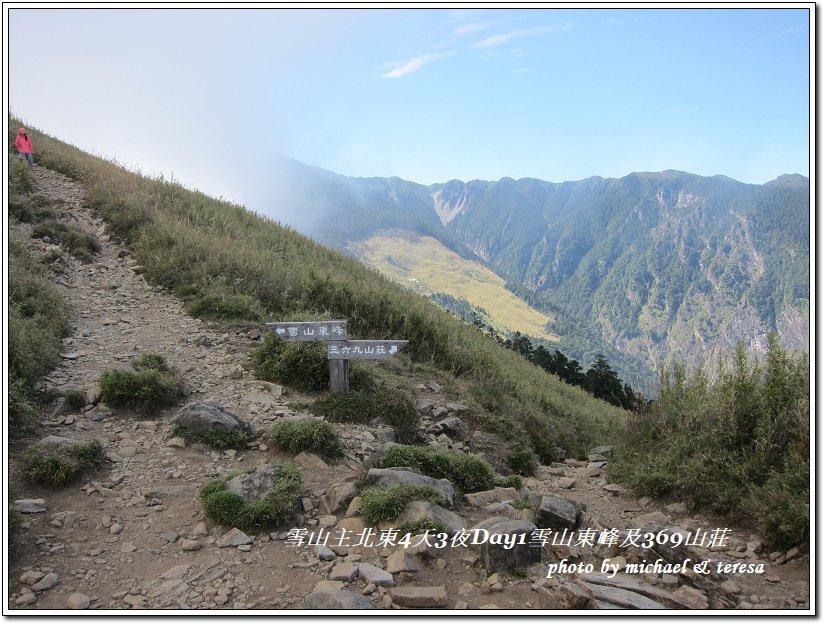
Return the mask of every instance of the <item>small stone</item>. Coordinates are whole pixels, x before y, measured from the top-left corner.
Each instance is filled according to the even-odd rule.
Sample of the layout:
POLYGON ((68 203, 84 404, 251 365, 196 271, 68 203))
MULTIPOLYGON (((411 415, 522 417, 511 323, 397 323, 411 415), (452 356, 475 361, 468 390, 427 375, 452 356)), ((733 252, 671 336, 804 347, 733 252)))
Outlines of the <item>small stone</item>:
POLYGON ((185 539, 180 542, 181 550, 188 552, 192 552, 197 551, 203 548, 203 544, 197 540, 191 539, 185 539))
POLYGON ((37 571, 27 571, 19 579, 22 584, 29 585, 33 585, 41 580, 45 575, 45 573, 37 571))
POLYGON ((567 477, 559 478, 557 484, 559 488, 566 489, 570 489, 574 487, 577 482, 575 478, 567 477))
POLYGON ((166 442, 166 447, 177 448, 186 448, 186 442, 183 437, 177 436, 179 437, 174 437, 170 439, 166 442))
POLYGON ((194 537, 204 537, 209 535, 208 528, 204 522, 199 522, 194 528, 190 534, 194 537))
POLYGON ((168 543, 172 543, 176 542, 178 538, 178 534, 174 531, 170 530, 171 531, 167 531, 160 535, 161 540, 168 543))
POLYGON ((253 543, 253 538, 236 528, 232 528, 232 529, 216 540, 216 544, 219 548, 223 548, 243 545, 253 543))
POLYGON ((325 515, 318 518, 318 523, 320 527, 325 529, 334 527, 338 522, 337 516, 332 515, 325 515))
POLYGON ((91 603, 90 597, 86 595, 81 593, 75 592, 68 597, 66 601, 66 607, 69 609, 87 609, 91 603))
POLYGON ((133 543, 129 542, 125 542, 121 544, 120 551, 122 553, 129 553, 133 552, 137 550, 137 548, 133 543))
POLYGON ((109 531, 111 535, 116 535, 120 534, 123 530, 124 527, 120 524, 118 523, 114 523, 116 524, 112 524, 109 531))
POLYGON ((329 575, 329 580, 336 581, 352 581, 358 576, 359 572, 358 565, 349 562, 345 562, 334 566, 329 575))
POLYGON ((403 550, 398 550, 391 555, 387 560, 386 565, 386 571, 392 574, 409 571, 416 571, 420 570, 420 564, 415 556, 408 553, 403 550))
POLYGON ((359 577, 363 578, 368 582, 380 587, 390 586, 394 585, 394 579, 391 573, 387 571, 370 564, 358 563, 358 573, 359 577))
POLYGON ((55 573, 50 573, 45 575, 42 579, 33 585, 32 588, 35 592, 44 591, 50 589, 58 584, 58 575, 55 573))
POLYGON ((325 546, 319 545, 316 548, 316 554, 319 559, 323 561, 333 561, 336 557, 335 553, 330 549, 325 546))
POLYGON ((16 606, 23 606, 27 605, 32 604, 37 601, 37 596, 31 589, 27 588, 23 588, 20 594, 15 601, 16 606))
POLYGON ((13 502, 13 508, 20 513, 40 513, 46 511, 45 499, 20 499, 13 502))
POLYGON ((394 588, 389 592, 393 603, 403 606, 414 608, 439 608, 446 607, 447 603, 447 594, 445 586, 439 586, 435 587, 402 587, 394 588))

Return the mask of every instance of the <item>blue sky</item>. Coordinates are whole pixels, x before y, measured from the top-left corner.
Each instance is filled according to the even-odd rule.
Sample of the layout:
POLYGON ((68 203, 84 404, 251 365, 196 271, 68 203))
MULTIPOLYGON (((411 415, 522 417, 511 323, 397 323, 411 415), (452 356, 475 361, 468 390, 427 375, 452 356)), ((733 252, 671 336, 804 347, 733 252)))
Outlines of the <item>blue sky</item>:
POLYGON ((809 174, 809 11, 801 9, 471 9, 201 10, 11 9, 9 13, 9 100, 12 111, 37 127, 88 150, 151 174, 163 173, 201 190, 243 202, 244 194, 235 174, 250 159, 261 162, 272 150, 347 176, 397 176, 416 182, 533 177, 556 182, 593 176, 618 177, 634 171, 682 170, 703 175, 723 174, 745 182, 763 183, 783 173, 809 174))

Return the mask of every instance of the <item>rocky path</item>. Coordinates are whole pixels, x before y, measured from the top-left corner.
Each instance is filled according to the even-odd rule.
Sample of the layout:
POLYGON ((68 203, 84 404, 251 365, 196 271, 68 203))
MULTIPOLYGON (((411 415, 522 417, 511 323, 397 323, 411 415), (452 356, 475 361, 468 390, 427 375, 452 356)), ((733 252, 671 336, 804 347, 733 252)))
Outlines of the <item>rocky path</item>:
MULTIPOLYGON (((220 452, 199 444, 184 446, 170 439, 175 407, 152 419, 99 405, 74 413, 46 413, 40 421, 40 434, 100 440, 108 453, 105 468, 60 491, 34 487, 21 480, 15 455, 10 458, 10 499, 44 499, 46 511, 26 514, 15 558, 10 565, 9 609, 166 609, 288 609, 347 606, 385 608, 422 607, 532 609, 607 607, 657 594, 660 605, 680 607, 809 608, 809 557, 798 552, 764 553, 756 537, 734 532, 726 545, 711 552, 697 549, 692 554, 716 561, 765 563, 766 573, 717 577, 711 587, 689 575, 661 574, 634 575, 628 580, 643 584, 642 591, 614 588, 589 575, 563 574, 546 579, 547 564, 566 559, 599 564, 605 556, 635 562, 647 553, 612 547, 546 547, 524 573, 484 568, 484 553, 472 548, 423 549, 418 555, 392 546, 346 546, 324 549, 289 542, 285 526, 281 532, 248 537, 207 522, 196 493, 204 482, 233 470, 248 470, 283 456, 261 436, 245 450, 220 452)), ((51 263, 52 274, 71 310, 72 335, 64 341, 61 365, 44 381, 48 388, 81 390, 92 396, 101 373, 146 352, 162 353, 184 376, 191 400, 216 400, 264 433, 276 419, 292 413, 288 403, 298 397, 275 385, 255 380, 247 363, 259 336, 256 330, 223 331, 184 314, 180 301, 146 282, 130 253, 83 204, 83 190, 67 178, 41 167, 31 172, 36 192, 57 200, 62 219, 96 236, 102 251, 88 264, 66 256, 51 263)), ((724 526, 711 518, 688 515, 682 504, 661 508, 647 500, 636 500, 603 479, 605 457, 594 456, 587 462, 568 461, 542 468, 525 482, 530 495, 500 490, 456 508, 467 528, 494 516, 507 520, 530 520, 533 512, 527 507, 553 495, 584 503, 583 527, 624 530, 648 522, 690 530, 724 526)), ((346 495, 364 460, 387 438, 384 427, 339 426, 347 457, 330 467, 311 455, 297 458, 304 476, 303 514, 295 521, 306 529, 361 530, 365 527, 346 495)), ((451 403, 430 380, 416 380, 425 428, 467 409, 451 403)), ((481 432, 442 438, 436 426, 430 433, 431 444, 461 450, 484 450, 491 444, 481 432)), ((29 226, 18 226, 34 254, 45 258, 52 244, 31 238, 29 226)))

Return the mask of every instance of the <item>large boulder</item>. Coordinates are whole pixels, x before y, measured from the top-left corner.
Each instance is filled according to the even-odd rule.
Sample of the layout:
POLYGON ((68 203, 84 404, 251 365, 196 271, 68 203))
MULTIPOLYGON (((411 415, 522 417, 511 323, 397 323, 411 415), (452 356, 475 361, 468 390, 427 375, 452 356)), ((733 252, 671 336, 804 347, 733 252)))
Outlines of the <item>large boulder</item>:
POLYGON ((247 501, 258 500, 267 496, 272 490, 279 476, 282 469, 280 465, 273 463, 269 463, 258 467, 254 472, 241 474, 231 479, 226 482, 226 489, 240 496, 247 501))
POLYGON ((505 488, 497 487, 493 489, 477 492, 465 495, 466 500, 472 505, 479 508, 483 508, 492 503, 500 503, 517 501, 521 501, 521 496, 517 490, 513 488, 505 488))
POLYGON ((465 523, 461 516, 439 506, 426 501, 419 500, 408 503, 400 515, 393 523, 397 526, 401 526, 416 523, 420 521, 426 521, 443 526, 447 533, 451 535, 459 532, 465 527, 465 523))
POLYGON ((322 610, 329 609, 343 610, 358 609, 373 609, 375 608, 368 597, 345 590, 338 590, 334 591, 322 591, 314 592, 306 596, 303 605, 304 609, 322 610))
POLYGON ((461 440, 467 439, 468 433, 468 429, 466 425, 461 419, 456 416, 450 416, 426 428, 426 432, 436 435, 445 434, 452 439, 461 440))
POLYGON ((247 433, 252 433, 251 425, 226 409, 216 401, 209 400, 202 402, 193 402, 189 403, 179 410, 173 421, 177 426, 189 430, 198 435, 206 435, 211 428, 220 427, 232 431, 247 433))
POLYGON ((454 499, 454 487, 448 479, 436 479, 405 470, 370 468, 367 474, 367 483, 386 489, 399 485, 422 486, 430 486, 438 491, 444 504, 452 508, 454 499))
POLYGON ((531 522, 523 520, 498 519, 491 521, 487 520, 472 528, 478 532, 475 537, 476 541, 480 542, 479 549, 481 560, 489 573, 516 568, 523 568, 541 561, 542 548, 537 544, 531 542, 532 533, 537 527, 531 522))
POLYGON ((536 522, 540 528, 566 529, 575 529, 580 522, 581 516, 586 507, 583 503, 569 499, 555 496, 548 495, 542 497, 541 501, 536 514, 536 522))

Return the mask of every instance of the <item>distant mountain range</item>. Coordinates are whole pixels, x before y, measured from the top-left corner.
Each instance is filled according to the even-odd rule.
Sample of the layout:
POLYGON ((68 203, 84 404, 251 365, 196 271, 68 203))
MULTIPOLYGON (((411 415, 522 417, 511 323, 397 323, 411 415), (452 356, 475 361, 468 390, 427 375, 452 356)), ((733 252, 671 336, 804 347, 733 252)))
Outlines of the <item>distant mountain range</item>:
POLYGON ((508 289, 554 319, 550 332, 561 337, 558 348, 587 365, 602 351, 625 379, 643 386, 661 366, 676 361, 707 364, 713 350, 729 351, 742 339, 750 350, 763 351, 768 331, 777 331, 788 348, 809 348, 810 216, 809 178, 786 174, 764 185, 745 184, 723 176, 705 177, 672 170, 655 173, 634 173, 618 179, 591 178, 572 182, 554 183, 533 179, 461 182, 456 180, 427 187, 397 178, 349 178, 281 157, 266 165, 269 184, 250 205, 267 215, 288 214, 292 226, 338 249, 351 250, 354 244, 390 230, 404 230, 437 240, 466 259, 480 261, 506 280, 508 289))

